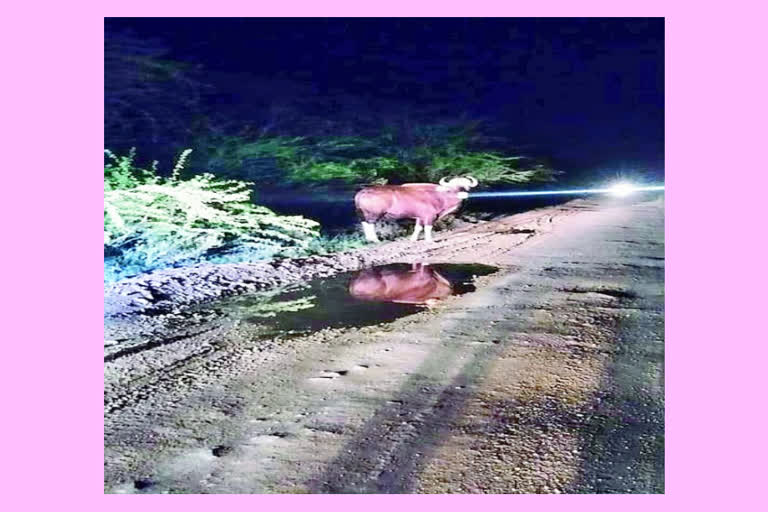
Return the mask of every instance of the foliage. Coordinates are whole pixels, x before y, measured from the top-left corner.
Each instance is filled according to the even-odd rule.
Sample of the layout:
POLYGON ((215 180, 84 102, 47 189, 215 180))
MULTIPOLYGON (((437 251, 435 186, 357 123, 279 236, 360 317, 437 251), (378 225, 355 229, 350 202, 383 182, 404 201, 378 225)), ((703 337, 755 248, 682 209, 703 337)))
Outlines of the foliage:
POLYGON ((127 156, 118 156, 108 149, 105 149, 105 154, 108 160, 105 164, 104 175, 104 183, 105 191, 111 190, 128 189, 134 188, 141 184, 156 183, 157 179, 156 174, 157 161, 153 162, 151 170, 146 170, 134 166, 134 162, 136 151, 133 147, 127 156))
POLYGON ((204 174, 187 179, 178 177, 191 150, 186 150, 180 157, 169 179, 158 177, 154 170, 139 169, 132 165, 133 153, 123 158, 107 152, 108 162, 105 166, 105 202, 104 233, 105 253, 113 269, 108 269, 113 277, 121 277, 163 267, 185 264, 201 260, 212 254, 241 250, 268 257, 288 247, 303 247, 318 235, 318 223, 300 216, 281 216, 262 206, 254 205, 250 202, 250 183, 236 180, 222 180, 210 174, 204 174))
POLYGON ((482 186, 500 183, 525 183, 531 181, 552 180, 555 172, 522 156, 509 156, 482 148, 481 137, 476 134, 472 125, 413 125, 406 128, 388 126, 377 136, 267 136, 248 129, 241 130, 238 135, 219 134, 198 136, 196 142, 197 149, 193 158, 194 167, 203 168, 219 176, 255 182, 263 187, 356 185, 376 183, 437 182, 441 177, 470 174, 478 178, 482 186))
POLYGON ((482 185, 501 183, 524 183, 532 181, 551 181, 556 173, 550 169, 521 156, 505 156, 497 152, 472 150, 468 146, 472 138, 468 133, 455 129, 432 127, 422 127, 407 138, 416 145, 400 145, 400 139, 391 130, 376 138, 344 137, 315 140, 301 139, 302 146, 281 162, 288 170, 287 179, 296 183, 307 184, 320 184, 334 182, 353 184, 419 182, 438 182, 442 177, 470 174, 478 179, 482 185))
POLYGON ((417 177, 425 177, 425 181, 434 182, 445 176, 453 176, 469 174, 476 178, 481 184, 510 183, 525 183, 533 181, 549 181, 553 179, 554 172, 540 164, 536 164, 525 166, 525 158, 520 156, 506 157, 494 152, 435 151, 432 155, 429 164, 420 170, 417 177))
MULTIPOLYGON (((246 75, 205 71, 201 66, 170 60, 168 50, 161 41, 138 37, 130 33, 107 30, 105 37, 105 136, 110 146, 124 150, 140 143, 165 160, 189 145, 196 148, 190 165, 223 177, 255 182, 264 187, 320 185, 419 182, 435 182, 445 175, 472 174, 480 179, 481 185, 524 182, 535 179, 550 179, 553 173, 527 159, 490 152, 489 139, 482 136, 477 123, 463 118, 446 119, 441 111, 424 106, 415 109, 398 101, 377 100, 345 94, 334 97, 312 95, 305 84, 289 80, 259 79, 246 75)), ((127 176, 123 171, 116 179, 127 176)))
POLYGON ((324 255, 339 252, 349 251, 365 247, 368 243, 362 234, 358 232, 346 233, 330 236, 322 235, 309 241, 305 246, 286 250, 286 255, 293 256, 324 255))
POLYGON ((396 159, 388 157, 374 157, 370 158, 358 158, 345 161, 318 161, 314 159, 290 163, 289 179, 295 182, 306 183, 319 183, 333 181, 340 181, 346 183, 372 182, 378 180, 386 180, 399 168, 399 163, 396 159))
POLYGON ((221 135, 197 139, 200 155, 197 159, 198 165, 207 169, 214 174, 222 176, 234 176, 263 184, 267 182, 277 182, 283 178, 284 170, 293 161, 298 159, 303 148, 302 143, 303 137, 260 137, 250 138, 244 135, 221 135))

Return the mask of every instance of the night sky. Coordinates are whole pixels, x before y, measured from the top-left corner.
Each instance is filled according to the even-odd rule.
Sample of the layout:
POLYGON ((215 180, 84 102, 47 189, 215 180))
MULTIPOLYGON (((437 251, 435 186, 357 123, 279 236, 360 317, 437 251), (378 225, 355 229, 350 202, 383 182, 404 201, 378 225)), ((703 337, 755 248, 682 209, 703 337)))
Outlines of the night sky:
POLYGON ((271 95, 286 95, 291 87, 248 89, 248 80, 278 80, 282 84, 296 83, 301 95, 322 98, 329 104, 329 115, 348 107, 344 103, 397 104, 417 112, 433 112, 436 117, 481 120, 484 132, 497 136, 529 154, 549 158, 554 165, 573 176, 599 176, 640 170, 663 178, 664 132, 664 26, 662 18, 488 18, 374 18, 194 18, 178 19, 156 18, 152 19, 108 19, 105 24, 107 34, 129 31, 140 38, 158 39, 169 51, 166 57, 198 65, 217 86, 217 93, 208 99, 213 105, 236 105, 245 117, 250 105, 269 103, 271 95))

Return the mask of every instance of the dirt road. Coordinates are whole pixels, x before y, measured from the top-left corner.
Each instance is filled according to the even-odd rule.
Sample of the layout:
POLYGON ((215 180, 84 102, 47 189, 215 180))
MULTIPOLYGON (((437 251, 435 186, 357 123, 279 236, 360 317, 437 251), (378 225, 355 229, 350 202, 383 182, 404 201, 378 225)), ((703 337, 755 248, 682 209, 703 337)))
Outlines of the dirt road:
POLYGON ((115 493, 664 493, 664 203, 658 195, 638 201, 575 202, 437 234, 435 244, 396 242, 318 262, 287 262, 294 280, 390 262, 475 263, 498 266, 498 273, 477 278, 475 292, 445 299, 432 308, 382 324, 265 336, 261 326, 216 305, 161 316, 112 318, 107 322, 105 354, 105 492, 115 493))

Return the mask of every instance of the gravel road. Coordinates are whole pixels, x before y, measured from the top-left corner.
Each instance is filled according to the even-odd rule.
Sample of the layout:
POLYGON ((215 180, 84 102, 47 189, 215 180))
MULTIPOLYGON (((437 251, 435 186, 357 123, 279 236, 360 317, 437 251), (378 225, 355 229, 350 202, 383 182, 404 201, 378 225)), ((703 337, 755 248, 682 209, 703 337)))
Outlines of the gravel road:
POLYGON ((137 301, 146 280, 108 289, 105 352, 105 493, 664 493, 664 196, 647 195, 632 201, 578 201, 438 233, 434 244, 397 241, 338 256, 257 265, 199 269, 193 278, 179 270, 153 276, 152 290, 137 301), (266 335, 262 327, 216 302, 190 308, 196 302, 392 262, 475 263, 499 267, 497 273, 476 278, 477 291, 447 298, 435 306, 387 323, 354 328, 327 328, 307 334, 285 333, 266 335), (170 287, 199 282, 206 291, 178 297, 170 287))

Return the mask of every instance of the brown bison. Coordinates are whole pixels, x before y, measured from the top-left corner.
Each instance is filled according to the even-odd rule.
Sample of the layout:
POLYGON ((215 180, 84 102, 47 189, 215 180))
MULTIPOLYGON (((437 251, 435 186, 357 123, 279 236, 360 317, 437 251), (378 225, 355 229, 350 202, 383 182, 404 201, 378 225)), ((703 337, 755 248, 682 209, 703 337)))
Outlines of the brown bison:
POLYGON ((445 298, 453 293, 452 284, 428 265, 414 264, 411 269, 376 268, 363 270, 349 283, 349 293, 357 299, 384 302, 389 302, 409 304, 420 304, 431 306, 438 301, 445 298))
POLYGON ((414 219, 416 223, 411 239, 416 241, 423 226, 426 242, 432 242, 432 229, 433 223, 458 209, 463 199, 468 197, 467 190, 478 185, 477 180, 471 176, 450 179, 442 178, 438 184, 422 183, 375 186, 364 188, 355 195, 355 204, 362 223, 363 230, 367 240, 373 242, 379 242, 373 223, 381 219, 414 219))

